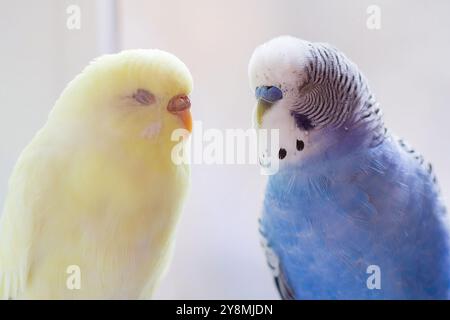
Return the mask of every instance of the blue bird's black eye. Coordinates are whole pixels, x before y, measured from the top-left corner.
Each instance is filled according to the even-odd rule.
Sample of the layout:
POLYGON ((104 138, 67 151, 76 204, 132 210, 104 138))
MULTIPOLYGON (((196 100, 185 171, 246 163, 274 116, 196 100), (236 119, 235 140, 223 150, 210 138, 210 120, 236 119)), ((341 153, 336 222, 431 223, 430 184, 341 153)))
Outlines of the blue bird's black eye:
POLYGON ((257 99, 262 99, 266 101, 267 102, 273 103, 283 98, 283 95, 282 90, 274 86, 260 86, 262 87, 257 87, 255 93, 257 99))
POLYGON ((287 151, 283 148, 282 147, 279 151, 279 159, 281 159, 281 160, 285 158, 287 154, 287 151))

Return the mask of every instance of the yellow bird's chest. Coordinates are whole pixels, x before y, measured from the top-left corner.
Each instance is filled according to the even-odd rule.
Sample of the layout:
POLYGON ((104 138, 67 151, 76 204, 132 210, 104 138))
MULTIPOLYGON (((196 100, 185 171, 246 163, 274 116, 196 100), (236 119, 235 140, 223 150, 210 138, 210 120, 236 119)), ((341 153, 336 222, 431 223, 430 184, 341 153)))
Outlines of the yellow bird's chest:
MULTIPOLYGON (((150 293, 164 268, 171 246, 172 238, 188 183, 188 169, 184 167, 174 167, 171 163, 163 162, 151 155, 142 158, 112 153, 95 151, 73 155, 71 161, 61 161, 62 166, 53 170, 54 174, 47 175, 56 189, 53 200, 36 201, 37 211, 47 213, 36 216, 39 227, 36 233, 37 241, 34 241, 33 256, 30 262, 30 275, 25 297, 78 298, 138 298, 150 293)), ((49 190, 42 193, 45 198, 52 196, 49 190)))

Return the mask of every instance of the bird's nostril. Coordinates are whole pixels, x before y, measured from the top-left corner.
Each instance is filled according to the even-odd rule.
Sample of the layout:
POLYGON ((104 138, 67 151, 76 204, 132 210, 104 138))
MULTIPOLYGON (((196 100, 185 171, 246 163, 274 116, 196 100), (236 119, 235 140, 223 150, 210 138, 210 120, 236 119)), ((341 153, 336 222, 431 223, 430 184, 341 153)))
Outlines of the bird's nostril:
POLYGON ((255 95, 257 99, 259 99, 261 95, 261 87, 257 87, 255 91, 255 95))
POLYGON ((180 112, 189 109, 191 106, 190 99, 185 95, 177 95, 170 100, 168 105, 167 108, 168 111, 174 113, 180 112))
POLYGON ((281 99, 282 99, 283 95, 281 90, 279 88, 271 86, 272 87, 268 87, 267 94, 268 99, 269 99, 272 101, 277 101, 281 99))
POLYGON ((283 94, 281 90, 277 87, 273 86, 262 86, 256 88, 255 93, 257 99, 262 99, 268 102, 273 103, 283 98, 283 94))

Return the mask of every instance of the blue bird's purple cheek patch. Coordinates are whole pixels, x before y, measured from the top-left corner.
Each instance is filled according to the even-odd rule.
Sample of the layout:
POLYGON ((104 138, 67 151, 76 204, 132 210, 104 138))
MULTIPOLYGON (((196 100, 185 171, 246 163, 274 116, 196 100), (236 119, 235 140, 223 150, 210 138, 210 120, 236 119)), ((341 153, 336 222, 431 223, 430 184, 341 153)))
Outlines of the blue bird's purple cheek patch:
POLYGON ((306 116, 302 114, 298 113, 292 112, 292 116, 294 117, 296 124, 298 128, 306 131, 310 130, 314 128, 314 125, 311 120, 306 116))

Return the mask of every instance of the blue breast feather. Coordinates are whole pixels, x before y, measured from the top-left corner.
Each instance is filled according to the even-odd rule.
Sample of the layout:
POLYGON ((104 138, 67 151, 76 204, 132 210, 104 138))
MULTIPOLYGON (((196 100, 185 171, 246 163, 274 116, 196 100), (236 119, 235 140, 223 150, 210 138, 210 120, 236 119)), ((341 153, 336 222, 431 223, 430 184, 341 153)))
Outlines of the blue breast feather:
POLYGON ((280 272, 297 299, 448 299, 450 283, 449 232, 445 208, 439 197, 439 192, 430 173, 396 141, 390 138, 375 148, 347 155, 336 161, 325 160, 309 165, 285 167, 269 178, 261 221, 261 228, 266 238, 266 242, 278 259, 280 272), (366 269, 370 265, 378 265, 381 271, 381 289, 368 289, 366 282, 369 276, 366 269))

